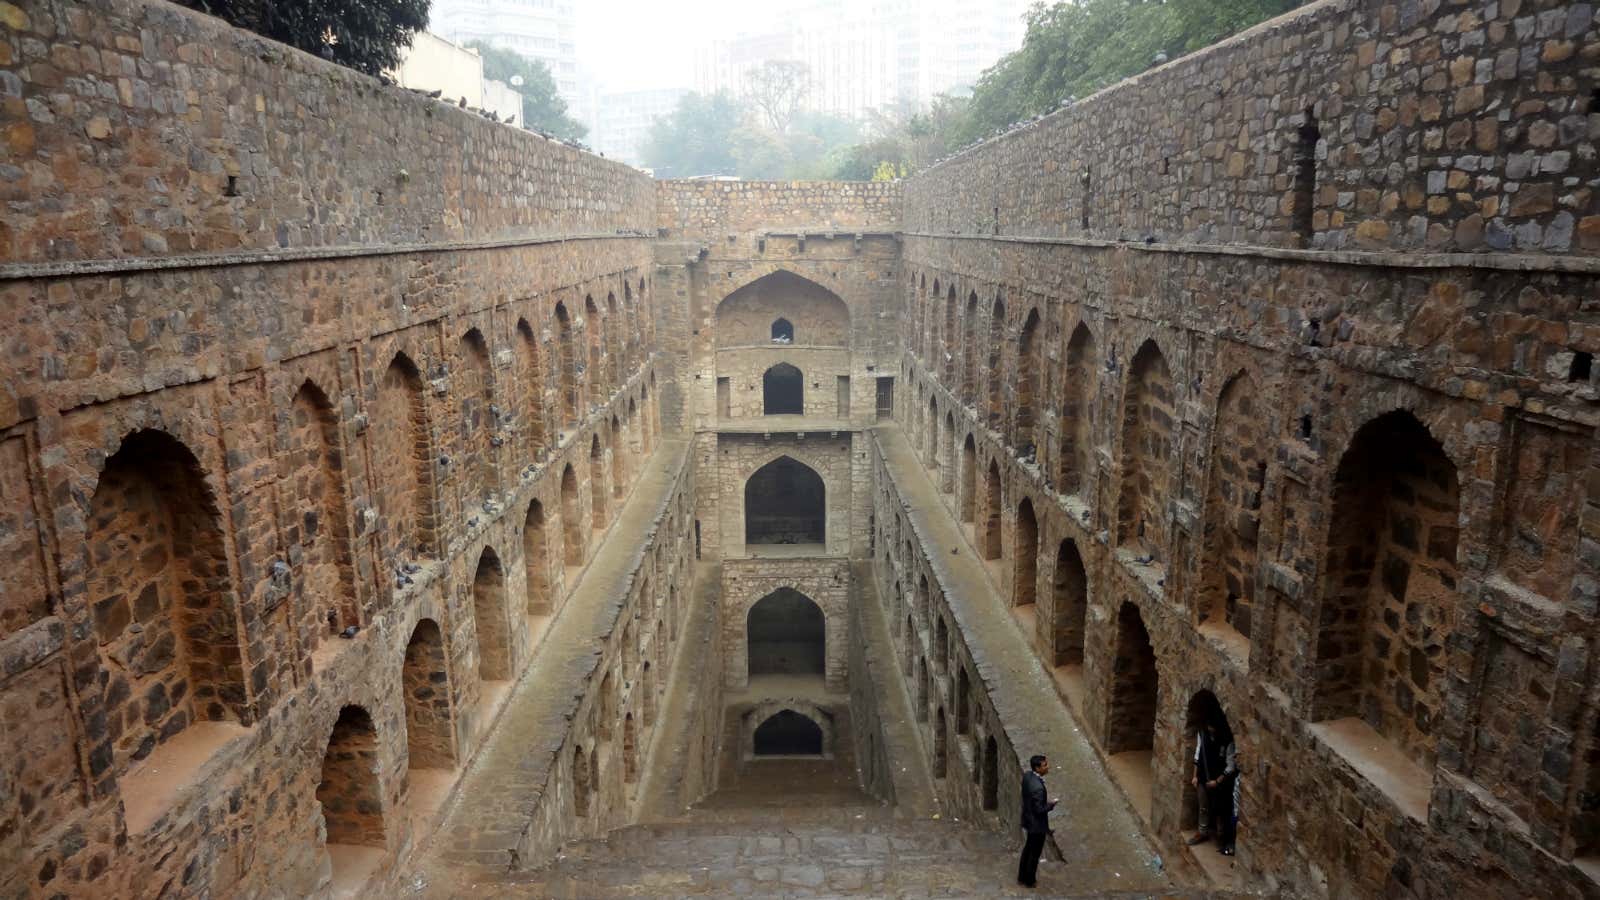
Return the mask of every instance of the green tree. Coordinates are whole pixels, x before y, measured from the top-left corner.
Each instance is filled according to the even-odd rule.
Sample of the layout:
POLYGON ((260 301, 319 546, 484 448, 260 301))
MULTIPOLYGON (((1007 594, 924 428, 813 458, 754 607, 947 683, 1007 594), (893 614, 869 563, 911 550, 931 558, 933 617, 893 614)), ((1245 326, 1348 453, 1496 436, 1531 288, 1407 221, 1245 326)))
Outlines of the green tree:
POLYGON ((790 60, 768 60, 746 74, 745 95, 767 128, 778 135, 787 134, 810 87, 810 69, 804 62, 790 60))
POLYGON ((726 93, 709 94, 690 93, 683 96, 672 114, 658 119, 653 126, 644 153, 646 162, 660 178, 679 178, 700 175, 738 175, 738 167, 733 151, 737 134, 747 117, 745 107, 726 93))
POLYGON ((555 81, 547 65, 542 61, 529 58, 509 49, 495 47, 483 41, 471 41, 467 46, 478 51, 483 59, 485 76, 508 84, 522 96, 523 123, 526 127, 575 140, 587 135, 587 127, 570 116, 568 104, 559 94, 555 81))
POLYGON ((218 17, 236 26, 376 77, 398 64, 402 48, 409 46, 414 33, 427 27, 430 0, 177 0, 181 4, 218 17))
POLYGON ((1081 97, 1146 69, 1159 60, 1177 58, 1301 5, 1306 0, 1078 0, 1034 7, 1030 12, 1023 47, 1004 57, 980 77, 964 115, 952 134, 952 147, 987 135, 1020 120, 1055 109, 1066 97, 1081 97))

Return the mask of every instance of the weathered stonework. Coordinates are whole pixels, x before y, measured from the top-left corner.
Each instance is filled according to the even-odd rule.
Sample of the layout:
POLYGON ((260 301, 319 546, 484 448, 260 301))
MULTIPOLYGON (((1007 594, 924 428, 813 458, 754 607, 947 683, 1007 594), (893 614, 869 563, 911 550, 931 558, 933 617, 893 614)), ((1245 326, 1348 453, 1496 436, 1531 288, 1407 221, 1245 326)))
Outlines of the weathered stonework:
POLYGON ((759 726, 786 710, 811 719, 873 797, 911 804, 891 743, 911 735, 944 814, 1011 832, 1017 767, 1074 739, 1123 789, 1097 813, 1120 823, 1132 808, 1180 883, 1201 882, 1188 768, 1194 711, 1216 699, 1238 735, 1243 765, 1239 882, 1291 894, 1340 897, 1591 896, 1600 866, 1600 714, 1591 655, 1600 603, 1595 425, 1600 232, 1594 88, 1600 34, 1588 3, 1324 1, 1121 84, 895 184, 665 182, 332 66, 156 0, 0 2, 0 331, 10 352, 0 377, 0 896, 255 896, 397 891, 423 847, 461 873, 512 873, 547 861, 563 843, 633 824, 651 775, 671 763, 679 806, 704 798, 752 753, 759 726))

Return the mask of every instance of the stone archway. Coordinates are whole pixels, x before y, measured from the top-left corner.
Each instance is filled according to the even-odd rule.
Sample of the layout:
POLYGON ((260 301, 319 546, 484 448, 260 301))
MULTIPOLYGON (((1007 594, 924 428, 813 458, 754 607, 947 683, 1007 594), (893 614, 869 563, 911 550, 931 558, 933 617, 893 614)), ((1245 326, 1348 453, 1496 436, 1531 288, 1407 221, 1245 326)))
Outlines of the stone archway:
POLYGON ((773 460, 754 472, 745 483, 745 545, 780 544, 805 545, 822 545, 826 543, 826 489, 821 475, 808 465, 786 455, 773 460))
POLYGON ((785 587, 777 589, 752 605, 746 617, 747 651, 747 674, 752 677, 760 675, 814 675, 821 679, 826 669, 826 617, 819 605, 800 591, 785 587))
POLYGON ((780 362, 767 369, 763 375, 763 415, 804 415, 804 375, 800 369, 790 364, 780 362))

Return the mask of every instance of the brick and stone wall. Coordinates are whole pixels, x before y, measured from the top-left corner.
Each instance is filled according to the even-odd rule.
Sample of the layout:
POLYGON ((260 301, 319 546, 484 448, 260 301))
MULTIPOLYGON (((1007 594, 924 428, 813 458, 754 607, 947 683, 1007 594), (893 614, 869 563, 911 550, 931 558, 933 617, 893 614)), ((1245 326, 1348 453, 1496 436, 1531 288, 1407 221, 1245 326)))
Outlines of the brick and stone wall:
POLYGON ((1110 241, 1260 245, 1265 247, 1591 255, 1600 248, 1600 228, 1589 167, 1600 131, 1594 118, 1592 52, 1597 26, 1591 5, 1557 2, 1384 4, 1365 0, 1324 0, 1254 28, 1247 34, 1119 83, 919 174, 905 185, 905 227, 908 232, 1065 237, 1110 241))
POLYGON ((1031 613, 1034 647, 1104 755, 1151 753, 1150 829, 1173 858, 1194 818, 1187 785, 1188 717, 1207 691, 1222 702, 1244 758, 1242 866, 1260 884, 1328 896, 1561 895, 1592 891, 1596 725, 1590 657, 1597 621, 1588 487, 1594 472, 1597 324, 1584 302, 1600 281, 1584 236, 1593 214, 1595 116, 1582 48, 1597 44, 1591 9, 1570 3, 1385 5, 1323 2, 1123 84, 919 174, 908 183, 902 287, 910 299, 897 417, 994 570, 1006 604, 1031 613), (1310 107, 1318 138, 1304 166, 1294 146, 1310 107), (1313 816, 1296 799, 1324 797, 1313 816))
MULTIPOLYGON (((8 791, 0 806, 0 893, 92 896, 266 890, 310 895, 341 873, 342 847, 380 847, 389 872, 435 826, 436 778, 471 759, 549 618, 562 607, 660 437, 650 244, 656 187, 640 173, 327 64, 163 2, 39 3, 7 6, 0 38, 9 212, 0 231, 0 328, 13 352, 0 373, 0 552, 7 560, 0 624, 8 791)), ((658 538, 686 560, 692 534, 682 514, 658 538)), ((649 574, 664 599, 687 565, 649 574)), ((627 815, 622 789, 606 803, 627 815)))

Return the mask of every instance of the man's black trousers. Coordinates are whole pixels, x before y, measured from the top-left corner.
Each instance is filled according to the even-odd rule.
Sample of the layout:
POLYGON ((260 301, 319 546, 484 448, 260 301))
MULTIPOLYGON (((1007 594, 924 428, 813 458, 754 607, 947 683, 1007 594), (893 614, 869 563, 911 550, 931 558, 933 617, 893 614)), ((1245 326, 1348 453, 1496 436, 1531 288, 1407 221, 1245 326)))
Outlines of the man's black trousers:
POLYGON ((1018 873, 1018 882, 1028 886, 1033 886, 1036 882, 1038 862, 1043 849, 1047 834, 1046 832, 1028 832, 1023 848, 1018 873))

